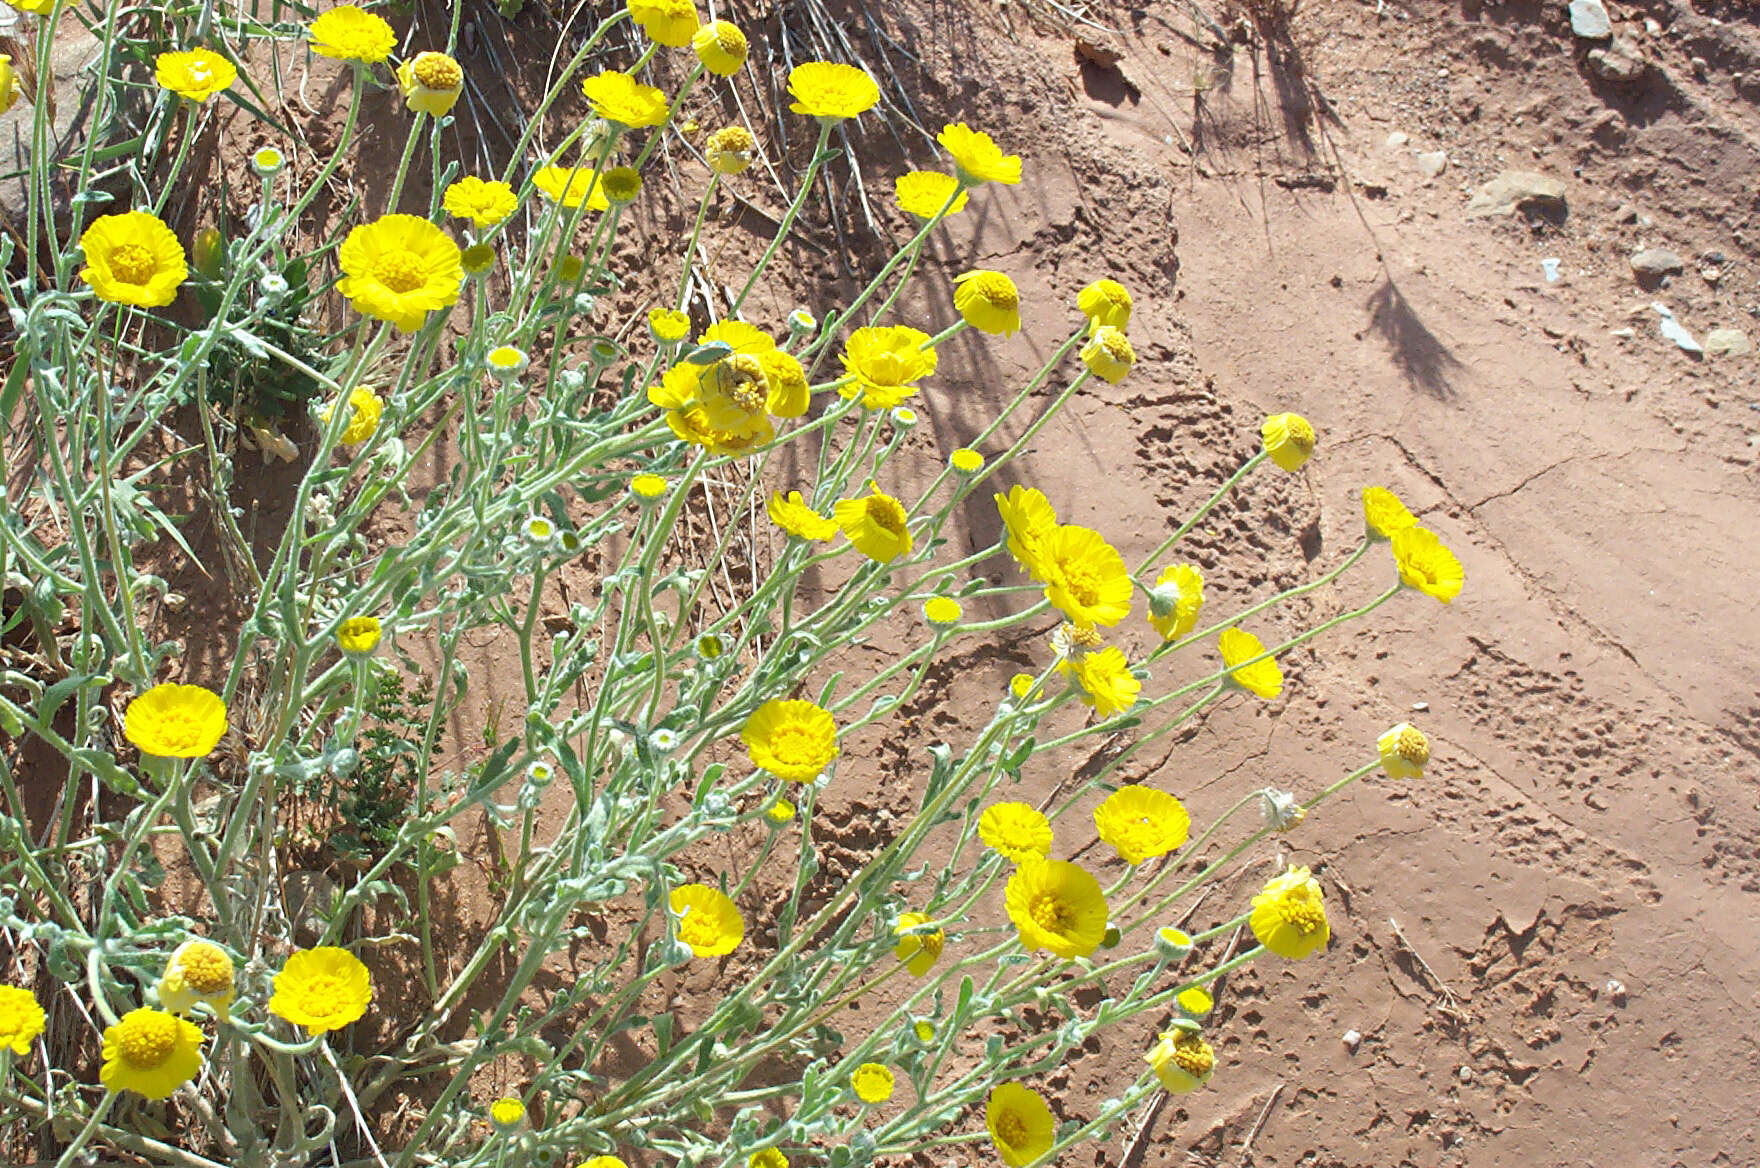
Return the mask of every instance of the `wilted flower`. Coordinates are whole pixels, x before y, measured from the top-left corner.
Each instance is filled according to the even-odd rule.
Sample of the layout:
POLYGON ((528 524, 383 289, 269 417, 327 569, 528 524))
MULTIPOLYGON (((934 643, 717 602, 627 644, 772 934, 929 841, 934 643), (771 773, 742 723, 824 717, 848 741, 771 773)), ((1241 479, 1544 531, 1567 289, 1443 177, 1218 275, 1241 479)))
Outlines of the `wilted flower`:
POLYGON ((712 170, 723 175, 733 175, 741 173, 751 165, 756 148, 756 139, 744 126, 732 125, 713 132, 705 142, 705 155, 712 170))
POLYGON ((1012 185, 1021 182, 1021 161, 1018 156, 1004 155, 988 133, 973 130, 964 123, 946 124, 937 139, 953 159, 962 183, 968 187, 991 181, 1012 185))
POLYGON ((1293 472, 1305 463, 1315 448, 1317 437, 1312 425, 1303 416, 1292 413, 1279 413, 1267 417, 1262 424, 1261 433, 1265 451, 1273 462, 1282 469, 1293 472))
POLYGON ((424 50, 397 68, 397 78, 406 103, 411 110, 439 118, 449 113, 463 91, 463 71, 457 60, 443 53, 424 50))
POLYGON ((707 71, 717 76, 728 77, 738 72, 745 62, 748 52, 747 38, 738 27, 724 20, 715 20, 698 28, 691 38, 691 43, 699 60, 707 71))
POLYGON ((1019 293, 1012 279, 1002 272, 980 269, 965 272, 955 278, 954 305, 968 325, 993 336, 1012 334, 1021 328, 1019 293))

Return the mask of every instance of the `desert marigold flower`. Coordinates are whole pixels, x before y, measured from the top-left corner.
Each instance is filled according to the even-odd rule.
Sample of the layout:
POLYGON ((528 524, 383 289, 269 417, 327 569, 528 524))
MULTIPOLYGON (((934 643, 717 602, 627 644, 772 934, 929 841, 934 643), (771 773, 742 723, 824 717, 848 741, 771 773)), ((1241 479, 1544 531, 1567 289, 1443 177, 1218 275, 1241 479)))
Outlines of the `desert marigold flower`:
POLYGON ((1004 155, 988 133, 973 130, 964 123, 946 124, 937 139, 953 159, 961 181, 965 186, 974 186, 987 181, 1017 185, 1021 180, 1021 160, 1018 156, 1004 155))
POLYGON ((1208 1014, 1214 1008, 1214 1000, 1207 991, 1199 987, 1190 987, 1176 995, 1175 1002, 1181 1011, 1194 1018, 1199 1018, 1208 1014))
POLYGON ((905 963, 909 973, 916 977, 924 977, 940 956, 945 946, 945 932, 939 928, 928 934, 912 933, 912 929, 930 924, 933 919, 925 913, 907 912, 900 915, 893 931, 898 938, 893 951, 896 959, 905 963))
POLYGON ((165 1099, 200 1071, 202 1033, 192 1022, 161 1010, 140 1008, 130 1011, 103 1031, 101 1082, 111 1092, 131 1090, 151 1100, 165 1099))
POLYGON ((757 145, 754 136, 744 126, 732 125, 717 130, 710 134, 705 143, 705 156, 712 170, 721 175, 736 175, 747 169, 753 162, 757 145))
POLYGON ((1171 1094, 1189 1093, 1209 1080, 1215 1068, 1214 1050, 1196 1031, 1182 1026, 1163 1033, 1145 1057, 1163 1087, 1171 1094))
POLYGON ((904 507, 896 498, 880 491, 876 483, 869 481, 870 494, 866 497, 839 500, 834 504, 833 519, 861 554, 877 562, 885 563, 912 551, 913 542, 904 507))
POLYGON ((29 1055, 31 1042, 44 1031, 46 1021, 46 1014, 35 995, 24 989, 0 982, 0 1048, 8 1048, 19 1056, 29 1055))
POLYGON ((1124 332, 1128 327, 1133 305, 1131 294, 1122 284, 1110 279, 1102 278, 1084 287, 1078 295, 1078 309, 1090 320, 1093 331, 1106 325, 1124 332))
POLYGON ((835 538, 840 529, 836 522, 820 514, 807 504, 799 491, 789 492, 787 496, 778 491, 773 491, 765 509, 771 521, 791 535, 811 541, 824 542, 835 538))
POLYGON ((385 20, 354 5, 342 5, 322 13, 310 24, 311 49, 316 54, 334 59, 373 64, 385 61, 396 46, 396 37, 393 29, 385 20))
POLYGON ((772 699, 762 704, 748 719, 740 733, 753 765, 787 781, 812 782, 838 757, 837 726, 830 712, 810 701, 790 699, 772 699))
POLYGON ((650 334, 658 344, 677 344, 688 337, 690 326, 690 317, 682 311, 658 307, 650 310, 647 317, 650 334))
POLYGON ((1159 789, 1138 785, 1128 785, 1111 794, 1093 813, 1100 839, 1114 848, 1122 860, 1134 866, 1177 849, 1187 841, 1190 824, 1189 814, 1177 798, 1159 789))
POLYGON ((698 957, 718 956, 731 953, 744 937, 744 922, 734 902, 722 892, 705 884, 691 883, 674 888, 668 896, 672 912, 680 916, 677 928, 679 939, 698 957))
POLYGON ((1130 373, 1135 361, 1134 351, 1123 331, 1109 325, 1099 325, 1080 351, 1081 360, 1090 372, 1111 384, 1118 384, 1130 373))
POLYGON ((1362 489, 1361 494, 1366 530, 1370 539, 1391 540, 1398 532, 1418 525, 1418 520, 1395 494, 1384 487, 1370 486, 1362 489))
POLYGON ((1218 647, 1231 681, 1255 695, 1268 700, 1276 698, 1281 692, 1283 685, 1283 675, 1274 658, 1269 657, 1249 665, 1240 664, 1266 652, 1263 643, 1254 635, 1238 628, 1223 630, 1219 637, 1218 647))
POLYGON ((1055 1122, 1049 1107, 1040 1095, 1021 1084, 1010 1082, 997 1085, 988 1096, 985 1113, 987 1129, 1000 1157, 1008 1168, 1023 1168, 1048 1152, 1055 1142, 1055 1122))
POLYGON ((1168 566, 1160 573, 1150 594, 1149 621, 1164 640, 1174 640, 1187 635, 1194 629, 1204 603, 1203 576, 1197 567, 1187 564, 1168 566))
POLYGON ((668 424, 679 438, 708 448, 713 453, 739 453, 770 440, 775 434, 770 417, 799 417, 810 405, 810 390, 798 361, 778 350, 772 337, 746 322, 725 319, 709 327, 698 338, 698 346, 723 345, 728 355, 703 365, 690 358, 667 370, 660 385, 648 388, 649 402, 666 410, 668 424))
POLYGON ((785 798, 779 797, 764 810, 764 817, 774 826, 781 827, 791 822, 797 817, 798 809, 793 802, 785 798))
POLYGON ((339 625, 336 634, 338 643, 343 652, 352 655, 370 655, 379 644, 382 636, 381 622, 375 616, 363 616, 346 619, 339 625))
POLYGON ((1329 928, 1320 887, 1306 867, 1293 866, 1285 872, 1271 879, 1253 899, 1249 925, 1257 939, 1273 953, 1286 959, 1299 960, 1324 947, 1329 939, 1329 928))
POLYGON ((654 501, 664 496, 669 488, 669 481, 658 474, 644 472, 633 477, 630 482, 630 490, 639 500, 654 501))
POLYGON ((1316 433, 1307 419, 1294 413, 1279 413, 1267 417, 1262 424, 1261 433, 1264 449, 1273 462, 1282 469, 1293 472, 1301 467, 1313 452, 1317 439, 1316 433))
POLYGON ((1024 672, 1018 672, 1011 676, 1008 688, 1011 696, 1017 700, 1025 700, 1033 690, 1037 680, 1032 674, 1024 672))
POLYGON ((577 1168, 630 1168, 625 1161, 615 1155, 603 1155, 592 1157, 578 1165, 577 1168))
POLYGON ((173 303, 178 288, 188 275, 184 249, 171 229, 154 215, 140 210, 98 217, 83 233, 79 243, 87 262, 79 275, 100 300, 140 307, 162 307, 173 303))
POLYGON ((526 1107, 520 1099, 513 1097, 503 1097, 494 1101, 488 1109, 491 1123, 496 1132, 505 1135, 515 1133, 522 1127, 526 1114, 526 1107))
POLYGON ((536 547, 547 547, 557 534, 557 525, 548 517, 541 514, 535 514, 528 516, 521 528, 526 542, 536 547))
POLYGON ((1010 277, 1003 273, 990 270, 979 269, 963 273, 955 278, 954 304, 966 323, 982 332, 994 335, 1012 334, 1021 328, 1018 289, 1010 277))
POLYGON ((851 1086, 858 1099, 865 1104, 879 1104, 888 1101, 893 1094, 895 1081, 894 1074, 888 1066, 871 1062, 860 1064, 851 1077, 851 1086))
POLYGON ((1165 960, 1181 960, 1189 954, 1194 946, 1191 937, 1181 929, 1170 926, 1158 929, 1155 938, 1156 954, 1165 960))
POLYGON ((666 47, 681 47, 692 42, 693 36, 699 29, 699 19, 692 0, 628 0, 627 7, 631 17, 651 40, 666 47))
POLYGON ((464 248, 461 252, 461 268, 468 276, 479 277, 485 275, 493 266, 496 256, 493 246, 485 243, 478 243, 464 248))
POLYGON ((456 303, 462 281, 461 253, 456 243, 430 221, 413 215, 394 213, 352 229, 339 248, 339 264, 344 274, 336 286, 362 315, 389 322, 400 331, 412 332, 422 327, 430 311, 447 308, 456 303))
POLYGON ((501 381, 509 381, 519 376, 529 365, 529 357, 523 350, 511 345, 502 345, 491 349, 484 359, 489 372, 501 381))
POLYGON ((768 1147, 753 1153, 748 1157, 748 1168, 789 1168, 789 1161, 786 1155, 775 1147, 768 1147))
POLYGON ((9 54, 0 54, 0 114, 7 113, 22 95, 22 90, 9 54))
POLYGON ((59 0, 11 0, 10 6, 18 10, 36 15, 48 15, 53 12, 59 0))
POLYGON ((193 101, 203 102, 229 87, 237 76, 236 66, 225 57, 206 48, 162 53, 155 58, 155 77, 160 87, 193 101))
POLYGON ((1414 526, 1395 533, 1391 542, 1401 582, 1447 604, 1460 594, 1464 584, 1464 571, 1458 559, 1434 533, 1422 527, 1414 526))
POLYGON ((219 1017, 225 1018, 234 993, 234 965, 229 955, 210 941, 192 939, 181 944, 172 954, 157 987, 158 998, 164 1009, 174 1014, 187 1016, 198 1002, 206 1004, 219 1017))
POLYGON ((664 124, 669 114, 668 104, 661 90, 638 82, 626 72, 609 71, 584 79, 583 92, 598 115, 607 121, 626 128, 652 127, 664 124))
POLYGON ((738 72, 748 56, 748 43, 745 34, 736 26, 726 20, 715 20, 698 28, 691 38, 691 44, 699 60, 707 71, 717 76, 728 77, 738 72))
POLYGON ((265 146, 254 152, 251 158, 251 166, 258 175, 264 178, 270 178, 279 173, 285 164, 285 157, 279 149, 273 147, 265 146))
POLYGON ((130 701, 124 714, 124 737, 145 754, 170 758, 195 758, 207 756, 227 732, 227 710, 220 696, 200 686, 167 683, 154 686, 130 701))
POLYGON ((1055 511, 1042 491, 1017 485, 1011 488, 1006 496, 997 493, 994 498, 1008 535, 1007 548, 1017 563, 1035 579, 1044 582, 1051 579, 1047 545, 1059 526, 1055 511))
POLYGON ((957 600, 947 596, 935 596, 927 600, 923 607, 924 618, 931 624, 940 627, 950 627, 957 624, 963 614, 963 609, 957 600))
POLYGON ((906 326, 870 326, 857 329, 848 336, 842 358, 843 367, 852 379, 839 386, 839 394, 848 400, 860 396, 862 406, 872 409, 890 409, 918 392, 917 381, 935 373, 939 357, 933 348, 923 348, 931 338, 923 331, 906 326))
POLYGON ((1130 613, 1133 585, 1121 556, 1097 531, 1077 525, 1057 525, 1044 542, 1041 561, 1046 573, 1045 597, 1078 626, 1116 625, 1130 613))
POLYGON ((979 822, 979 837, 987 847, 1008 859, 1017 862, 1035 858, 1042 859, 1048 855, 1053 838, 1050 822, 1042 812, 1024 802, 1008 801, 991 805, 981 814, 979 822))
MULTIPOLYGON (((376 431, 382 417, 384 402, 376 393, 366 386, 358 386, 350 390, 347 400, 348 417, 338 441, 342 444, 352 446, 367 441, 376 431)), ((330 424, 335 406, 332 402, 319 411, 320 420, 326 427, 330 424)))
POLYGON ((1395 779, 1421 778, 1430 757, 1430 749, 1427 737, 1417 728, 1408 723, 1401 723, 1390 728, 1378 737, 1377 746, 1381 766, 1388 776, 1395 779))
POLYGON ((1107 647, 1097 651, 1081 653, 1059 662, 1058 669, 1078 685, 1082 702, 1105 718, 1124 712, 1134 705, 1141 690, 1141 682, 1131 673, 1127 659, 1121 650, 1115 647, 1107 647))
POLYGON ((548 199, 570 209, 578 207, 585 202, 589 210, 606 211, 611 207, 601 182, 596 179, 592 167, 584 165, 576 167, 558 166, 544 166, 533 174, 534 186, 548 199))
POLYGON ((446 54, 433 51, 424 51, 400 65, 395 73, 407 105, 411 110, 439 118, 450 112, 463 90, 463 72, 459 62, 446 54))
POLYGON ((471 175, 450 184, 444 192, 442 206, 453 217, 470 220, 477 229, 486 229, 502 223, 512 215, 518 206, 518 196, 509 184, 496 180, 484 180, 471 175))
POLYGON ((975 475, 985 467, 985 458, 979 451, 968 448, 958 448, 949 457, 949 464, 956 473, 967 477, 975 475))
POLYGON ((910 171, 895 178, 895 194, 902 210, 925 221, 944 211, 949 216, 965 209, 969 196, 956 177, 937 171, 910 171))
POLYGON ((343 1027, 363 1017, 373 997, 370 971, 362 962, 346 949, 329 946, 294 951, 273 979, 273 994, 267 1005, 269 1012, 316 1035, 343 1027))
POLYGON ((858 116, 877 105, 880 95, 879 87, 871 76, 858 67, 842 63, 806 62, 794 67, 789 74, 788 91, 794 99, 790 111, 813 117, 824 123, 834 123, 858 116))

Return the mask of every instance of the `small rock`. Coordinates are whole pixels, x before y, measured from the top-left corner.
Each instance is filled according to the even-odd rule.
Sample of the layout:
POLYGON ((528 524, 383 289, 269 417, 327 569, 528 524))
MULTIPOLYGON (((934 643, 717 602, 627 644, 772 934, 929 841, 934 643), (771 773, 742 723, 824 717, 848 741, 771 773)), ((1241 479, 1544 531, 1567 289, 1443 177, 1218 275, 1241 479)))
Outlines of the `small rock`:
POLYGON ((1342 1035, 1341 1040, 1346 1047, 1353 1053, 1357 1050, 1361 1043, 1362 1037, 1358 1031, 1351 1029, 1346 1032, 1342 1035))
POLYGON ((1548 283, 1554 283, 1560 279, 1561 271, 1560 266, 1562 261, 1557 257, 1545 257, 1540 261, 1544 277, 1548 283))
POLYGON ((1398 149, 1405 146, 1409 141, 1409 136, 1403 132, 1396 131, 1389 134, 1386 140, 1386 146, 1390 149, 1398 149))
POLYGON ((1656 303, 1651 306, 1660 316, 1659 331, 1664 338, 1672 342, 1685 352, 1695 355, 1702 355, 1704 351, 1702 347, 1686 328, 1680 324, 1668 307, 1660 303, 1656 303))
POLYGON ((1699 268, 1698 272, 1702 279, 1714 286, 1722 280, 1723 272, 1721 268, 1707 265, 1699 268))
POLYGON ((1458 1069, 1458 1077, 1461 1083, 1469 1083, 1473 1078, 1473 1072, 1471 1067, 1463 1065, 1458 1069))
POLYGON ((1695 56, 1690 59, 1690 68, 1696 78, 1703 80, 1707 77, 1708 71, 1708 63, 1704 58, 1695 56))
POLYGON ((1415 157, 1419 170, 1428 178, 1434 178, 1439 176, 1446 170, 1448 163, 1447 154, 1441 150, 1433 152, 1418 152, 1415 157))
POLYGON ((1613 211, 1612 221, 1617 224, 1628 224, 1635 223, 1638 217, 1637 209, 1629 204, 1622 204, 1613 211))
POLYGON ((1608 48, 1592 50, 1588 55, 1589 66, 1596 75, 1610 82, 1625 84, 1641 81, 1648 69, 1648 63, 1639 49, 1624 37, 1614 39, 1608 48))
POLYGON ((1665 248, 1647 248, 1633 255, 1630 260, 1631 269, 1641 282, 1658 280, 1663 276, 1678 275, 1684 271, 1684 262, 1679 255, 1665 248))
POLYGON ((1565 209, 1565 187, 1562 181, 1549 176, 1527 171, 1506 171, 1476 188, 1467 205, 1466 214, 1470 219, 1510 214, 1520 208, 1561 214, 1565 209))
POLYGON ((1610 978, 1603 989, 1616 1005, 1624 1006, 1627 995, 1627 987, 1617 979, 1610 978))
POLYGON ((1617 329, 1611 331, 1610 335, 1617 338, 1624 339, 1630 339, 1636 336, 1636 332, 1634 328, 1628 326, 1617 329))
POLYGON ((1413 711, 1422 713, 1428 711, 1429 705, 1427 701, 1417 701, 1412 704, 1413 711))
POLYGON ((1753 344, 1745 332, 1735 328, 1720 328, 1709 331, 1704 342, 1704 350, 1709 354, 1729 356, 1741 356, 1753 352, 1753 344))
POLYGON ((1569 11, 1572 30, 1575 35, 1584 39, 1597 40, 1606 39, 1612 35, 1611 19, 1601 0, 1571 0, 1569 11))

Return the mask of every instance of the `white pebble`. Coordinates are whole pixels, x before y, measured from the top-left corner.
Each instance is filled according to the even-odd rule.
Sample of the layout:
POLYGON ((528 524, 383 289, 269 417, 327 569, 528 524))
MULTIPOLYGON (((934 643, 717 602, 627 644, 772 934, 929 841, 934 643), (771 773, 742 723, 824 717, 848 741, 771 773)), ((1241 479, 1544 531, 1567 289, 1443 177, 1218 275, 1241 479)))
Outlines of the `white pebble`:
POLYGON ((1343 1034, 1341 1040, 1346 1047, 1354 1053, 1362 1042, 1362 1037, 1358 1031, 1352 1029, 1343 1034))
POLYGON ((1473 1077, 1473 1072, 1471 1068, 1463 1065, 1459 1069, 1458 1074, 1459 1080, 1463 1083, 1467 1083, 1471 1081, 1473 1077))
POLYGON ((1412 709, 1416 712, 1426 712, 1429 708, 1427 701, 1417 701, 1412 704, 1412 709))

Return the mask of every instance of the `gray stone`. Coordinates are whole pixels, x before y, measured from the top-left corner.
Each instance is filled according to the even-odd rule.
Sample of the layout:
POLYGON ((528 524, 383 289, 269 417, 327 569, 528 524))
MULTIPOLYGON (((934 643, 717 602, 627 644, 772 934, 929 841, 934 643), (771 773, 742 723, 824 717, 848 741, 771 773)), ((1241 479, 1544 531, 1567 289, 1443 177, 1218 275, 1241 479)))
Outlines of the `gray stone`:
POLYGON ((1648 69, 1648 63, 1638 48, 1629 41, 1622 37, 1615 38, 1607 48, 1592 50, 1588 55, 1589 66, 1596 75, 1610 82, 1627 84, 1639 81, 1644 77, 1648 69))
POLYGON ((1558 213, 1566 210, 1565 185, 1561 180, 1546 175, 1523 171, 1505 171, 1476 189, 1467 203, 1466 214, 1470 219, 1511 214, 1519 208, 1558 213))
POLYGON ((1704 349, 1707 353, 1716 355, 1739 356, 1751 353, 1754 347, 1750 339, 1744 331, 1734 328, 1721 328, 1712 330, 1707 334, 1703 344, 1704 349))
POLYGON ((1612 25, 1611 20, 1601 0, 1571 0, 1569 7, 1570 20, 1573 33, 1579 37, 1592 40, 1606 39, 1612 35, 1612 25))
POLYGON ((1665 276, 1678 275, 1684 271, 1684 262, 1680 256, 1670 250, 1663 248, 1648 248, 1633 255, 1629 261, 1633 272, 1641 280, 1656 280, 1665 276))
POLYGON ((1446 152, 1440 151, 1433 152, 1419 152, 1415 156, 1419 170, 1428 178, 1434 178, 1439 176, 1446 170, 1448 162, 1446 152))
POLYGON ((1614 222, 1618 224, 1631 224, 1636 222, 1638 218, 1638 211, 1629 204, 1621 204, 1615 210, 1612 217, 1614 222))

